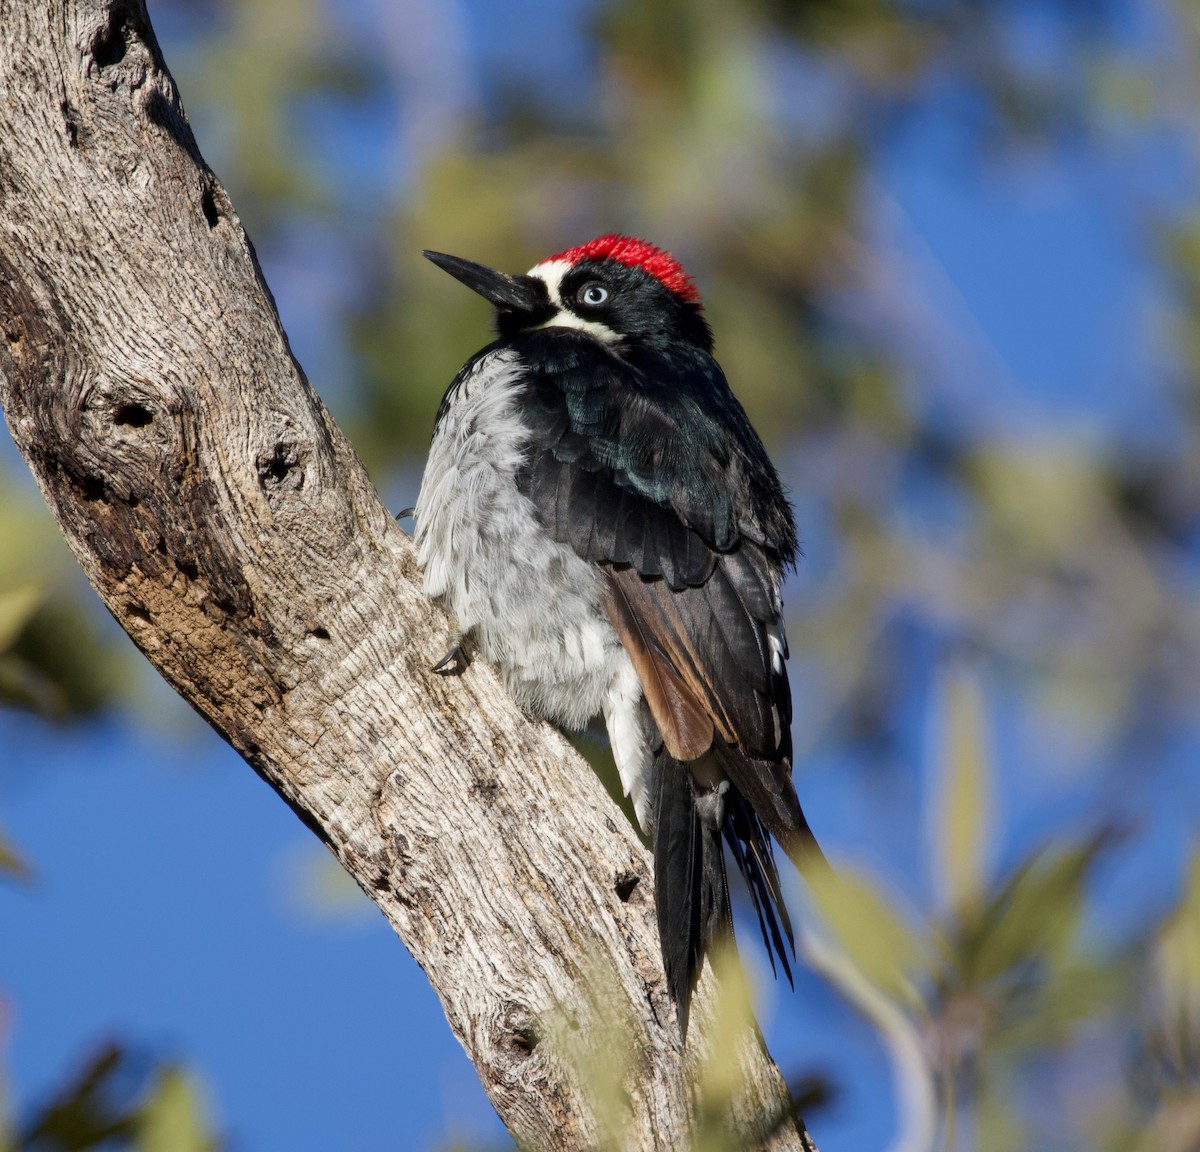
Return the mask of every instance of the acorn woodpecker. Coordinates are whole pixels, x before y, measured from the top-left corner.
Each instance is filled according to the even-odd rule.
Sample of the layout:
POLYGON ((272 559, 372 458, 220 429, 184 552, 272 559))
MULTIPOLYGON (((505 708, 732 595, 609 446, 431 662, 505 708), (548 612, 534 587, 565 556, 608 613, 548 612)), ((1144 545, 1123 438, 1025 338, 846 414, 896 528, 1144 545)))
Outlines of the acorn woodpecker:
POLYGON ((457 257, 426 250, 427 258, 495 305, 498 338, 467 361, 442 399, 414 518, 426 592, 455 613, 464 643, 494 665, 523 709, 572 729, 603 713, 623 787, 654 846, 655 896, 663 962, 685 1038, 690 1000, 707 947, 732 926, 722 837, 748 885, 768 953, 791 979, 788 951, 795 948, 769 836, 795 857, 818 852, 791 782, 791 707, 780 591, 783 570, 795 562, 797 539, 792 513, 775 469, 712 354, 712 337, 695 286, 670 254, 638 239, 610 234, 543 260, 524 275, 512 276, 457 257))

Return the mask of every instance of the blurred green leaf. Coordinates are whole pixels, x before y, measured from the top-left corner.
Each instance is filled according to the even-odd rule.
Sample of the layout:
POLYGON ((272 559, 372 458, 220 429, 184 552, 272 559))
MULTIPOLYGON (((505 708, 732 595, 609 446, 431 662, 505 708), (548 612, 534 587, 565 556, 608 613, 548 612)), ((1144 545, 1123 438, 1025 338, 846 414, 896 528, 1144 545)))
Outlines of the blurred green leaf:
POLYGON ((1190 1039, 1200 1042, 1200 849, 1196 849, 1191 858, 1182 898, 1159 932, 1155 954, 1156 974, 1161 995, 1164 1024, 1168 1032, 1177 1038, 1181 1049, 1190 1039))
POLYGON ((49 512, 34 495, 27 494, 0 469, 0 703, 32 708, 50 718, 60 719, 96 711, 113 701, 130 683, 135 665, 129 660, 130 646, 102 632, 96 598, 86 591, 76 565, 49 512))
POLYGON ((1060 958, 1074 941, 1080 923, 1088 871, 1102 853, 1111 847, 1117 837, 1112 829, 1103 829, 1081 843, 1048 848, 1017 869, 975 915, 966 917, 962 925, 958 956, 964 984, 982 986, 993 980, 1020 973, 1025 965, 1060 958))
POLYGON ((961 916, 977 906, 986 888, 986 863, 989 833, 989 769, 986 742, 986 715, 983 689, 977 670, 961 662, 954 665, 947 676, 942 712, 945 724, 939 741, 940 761, 934 787, 938 816, 937 820, 935 873, 941 882, 944 906, 961 916))
POLYGON ((32 580, 8 589, 0 589, 0 655, 12 647, 21 632, 44 601, 47 593, 44 581, 32 580))
POLYGON ((0 994, 0 1152, 18 1152, 18 1134, 13 1118, 10 1114, 9 1095, 6 1079, 7 1068, 3 1059, 7 1046, 11 1021, 10 1005, 0 994))
POLYGON ((912 1002, 914 995, 911 978, 913 972, 926 968, 929 954, 921 938, 893 909, 891 904, 867 876, 843 865, 837 869, 810 869, 806 878, 817 908, 840 946, 863 974, 877 986, 903 1002, 912 1002))
POLYGON ((1025 1125, 1021 1123, 1016 1106, 1017 1086, 1009 1077, 999 1077, 980 1086, 977 1106, 977 1138, 973 1145, 977 1152, 1027 1152, 1032 1147, 1030 1134, 1025 1125))
POLYGON ((747 973, 733 946, 721 945, 714 949, 710 957, 717 980, 718 991, 715 1016, 709 1028, 706 1038, 708 1045, 698 1079, 703 1112, 711 1116, 721 1116, 744 1087, 744 1076, 737 1057, 740 1048, 756 1030, 752 989, 747 973))
MULTIPOLYGON (((139 1152, 216 1152, 220 1143, 209 1130, 197 1089, 189 1075, 178 1066, 167 1063, 155 1065, 112 1042, 99 1048, 49 1101, 40 1107, 11 1144, 12 1152, 115 1152, 120 1149, 135 1149, 139 1152)), ((5 1150, 0 1136, 0 1152, 5 1150)))
POLYGON ((993 1055, 1004 1054, 1008 1059, 1019 1061, 1066 1042, 1074 1028, 1083 1021, 1101 1019, 1117 1014, 1127 998, 1131 974, 1126 967, 1111 957, 1100 955, 1092 963, 1085 957, 1050 958, 1037 972, 1023 972, 1024 981, 1006 987, 996 1001, 999 1012, 987 1041, 993 1055))
POLYGON ((625 1001, 608 958, 585 964, 579 983, 585 998, 570 1009, 560 1007, 548 1014, 538 1025, 550 1038, 558 1055, 573 1072, 590 1103, 599 1131, 598 1148, 604 1152, 621 1152, 628 1146, 627 1133, 631 1110, 628 1079, 637 1075, 637 1055, 629 1042, 633 1032, 621 1013, 612 1009, 625 1001))
POLYGON ((1099 462, 1081 445, 1059 441, 1043 443, 1020 443, 994 444, 979 453, 974 463, 976 480, 983 500, 996 519, 997 529, 1004 537, 1035 556, 1056 557, 1077 551, 1107 518, 1102 505, 1103 486, 1099 462))
POLYGON ((213 1152, 219 1145, 207 1126, 201 1100, 196 1086, 185 1072, 177 1067, 168 1066, 159 1070, 137 1119, 135 1145, 139 1152, 213 1152))
POLYGON ((324 923, 351 923, 377 916, 378 910, 343 866, 325 847, 315 842, 306 845, 294 856, 284 861, 287 902, 305 918, 324 923))
POLYGON ((1146 65, 1114 53, 1098 53, 1088 67, 1087 76, 1091 97, 1101 112, 1137 123, 1148 124, 1160 108, 1158 78, 1146 65))
POLYGON ((26 583, 44 580, 51 571, 59 570, 71 562, 70 554, 49 511, 36 495, 20 489, 13 478, 0 465, 0 589, 7 590, 26 583))
MULTIPOLYGON (((735 1123, 738 1104, 746 1089, 743 1059, 747 1046, 756 1046, 760 1041, 755 1017, 753 986, 733 944, 729 941, 719 944, 709 955, 715 976, 716 997, 714 1017, 704 1023, 703 1036, 696 1038, 704 1045, 699 1065, 694 1072, 696 1088, 696 1113, 688 1144, 694 1152, 738 1152, 748 1144, 746 1131, 735 1123)), ((754 1146, 766 1140, 767 1134, 787 1123, 792 1112, 784 1106, 777 1116, 760 1116, 761 1136, 754 1146)))
POLYGON ((32 875, 32 869, 12 845, 1 828, 0 830, 0 876, 6 876, 12 879, 23 881, 28 880, 32 875))
POLYGON ((76 1073, 61 1092, 42 1107, 22 1132, 19 1145, 23 1152, 84 1152, 129 1139, 135 1128, 135 1115, 128 1057, 124 1049, 115 1044, 108 1044, 99 1049, 76 1073))
POLYGON ((9 651, 0 660, 0 699, 32 707, 48 717, 57 719, 94 713, 112 702, 135 681, 136 667, 131 658, 136 656, 128 642, 116 636, 104 636, 94 609, 62 591, 52 592, 29 618, 9 651))

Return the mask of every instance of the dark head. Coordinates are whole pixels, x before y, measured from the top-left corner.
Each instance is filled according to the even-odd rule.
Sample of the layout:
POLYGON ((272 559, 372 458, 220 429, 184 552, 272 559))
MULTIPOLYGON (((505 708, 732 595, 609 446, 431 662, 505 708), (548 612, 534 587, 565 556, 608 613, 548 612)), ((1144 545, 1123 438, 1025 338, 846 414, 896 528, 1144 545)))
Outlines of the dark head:
POLYGON ((699 296, 690 279, 670 254, 638 239, 610 234, 543 260, 523 276, 512 276, 460 258, 426 250, 425 256, 495 305, 497 330, 505 338, 540 328, 567 327, 586 332, 604 343, 617 344, 627 340, 683 340, 711 352, 711 333, 702 315, 699 296))

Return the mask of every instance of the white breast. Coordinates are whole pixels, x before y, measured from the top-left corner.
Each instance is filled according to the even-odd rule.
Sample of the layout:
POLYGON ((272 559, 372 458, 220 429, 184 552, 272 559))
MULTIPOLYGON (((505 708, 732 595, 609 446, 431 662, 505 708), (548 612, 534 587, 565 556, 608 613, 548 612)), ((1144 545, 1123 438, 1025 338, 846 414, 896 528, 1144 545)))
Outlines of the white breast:
POLYGON ((525 710, 577 729, 601 712, 605 714, 625 791, 631 795, 643 827, 649 819, 649 782, 655 734, 631 664, 600 604, 600 577, 594 568, 547 533, 531 501, 517 489, 516 477, 530 438, 520 414, 520 385, 524 369, 515 353, 502 349, 479 360, 451 394, 435 433, 415 511, 418 552, 427 595, 444 600, 484 659, 497 665, 510 691, 525 710))

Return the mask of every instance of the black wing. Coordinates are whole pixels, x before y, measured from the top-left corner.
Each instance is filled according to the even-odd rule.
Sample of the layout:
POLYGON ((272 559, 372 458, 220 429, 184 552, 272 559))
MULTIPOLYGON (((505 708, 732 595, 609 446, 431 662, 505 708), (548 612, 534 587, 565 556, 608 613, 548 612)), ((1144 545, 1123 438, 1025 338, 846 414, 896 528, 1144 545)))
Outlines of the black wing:
POLYGON ((566 330, 548 330, 527 338, 518 350, 531 368, 523 416, 533 429, 531 452, 518 480, 554 537, 609 573, 609 614, 638 671, 648 703, 672 756, 686 763, 718 746, 729 778, 779 840, 789 846, 804 823, 791 781, 790 693, 785 666, 779 589, 782 567, 793 560, 796 546, 791 514, 775 472, 715 361, 702 351, 644 354, 640 360, 597 354, 597 343, 566 330))

